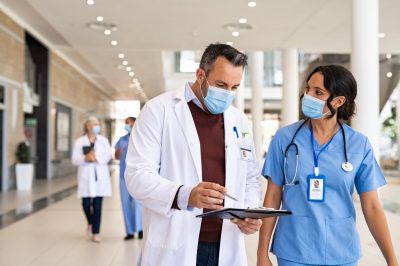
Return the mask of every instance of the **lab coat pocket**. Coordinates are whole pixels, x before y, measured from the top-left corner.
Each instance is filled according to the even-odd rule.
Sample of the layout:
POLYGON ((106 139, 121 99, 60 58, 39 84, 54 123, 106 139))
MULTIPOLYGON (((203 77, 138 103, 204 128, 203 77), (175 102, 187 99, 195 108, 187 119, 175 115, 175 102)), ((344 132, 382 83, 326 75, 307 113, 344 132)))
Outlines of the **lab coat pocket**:
POLYGON ((173 250, 179 249, 184 243, 185 236, 184 238, 183 232, 187 231, 183 228, 186 226, 184 222, 184 216, 178 212, 169 217, 163 216, 153 213, 151 219, 150 227, 148 233, 148 239, 150 244, 155 247, 173 250))
POLYGON ((359 238, 358 234, 356 230, 356 225, 353 217, 344 218, 326 219, 326 230, 327 244, 326 248, 327 252, 327 256, 326 257, 327 261, 334 261, 340 264, 350 262, 359 259, 361 253, 359 249, 359 238))

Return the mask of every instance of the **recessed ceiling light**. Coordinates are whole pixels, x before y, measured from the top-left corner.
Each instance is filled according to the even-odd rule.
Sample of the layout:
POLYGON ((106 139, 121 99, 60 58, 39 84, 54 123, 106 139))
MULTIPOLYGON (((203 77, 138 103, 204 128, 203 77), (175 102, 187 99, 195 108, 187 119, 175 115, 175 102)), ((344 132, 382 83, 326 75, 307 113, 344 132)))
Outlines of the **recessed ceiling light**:
POLYGON ((132 70, 132 68, 128 66, 127 68, 126 66, 126 71, 128 71, 128 72, 132 70))
POLYGON ((393 56, 392 55, 388 53, 387 55, 386 53, 386 58, 389 59, 393 56))
POLYGON ((247 23, 247 19, 245 18, 240 18, 239 21, 239 23, 243 23, 241 24, 247 23))
POLYGON ((387 72, 387 74, 386 74, 388 78, 391 78, 392 76, 392 72, 387 72))
POLYGON ((130 73, 129 71, 129 76, 133 77, 135 74, 132 70, 130 73))
POLYGON ((113 40, 112 42, 111 40, 111 45, 115 46, 119 43, 115 40, 113 40))
POLYGON ((111 30, 108 29, 104 31, 105 36, 106 35, 110 35, 111 34, 111 30))
POLYGON ((378 38, 384 38, 385 37, 385 33, 378 33, 378 38))
POLYGON ((105 19, 101 16, 99 16, 95 19, 99 22, 100 22, 104 20, 105 19))
POLYGON ((240 33, 236 31, 234 31, 233 33, 232 31, 232 36, 237 37, 241 34, 240 33))
POLYGON ((226 42, 227 45, 233 46, 233 42, 227 41, 229 42, 226 42))
POLYGON ((85 2, 89 5, 94 5, 95 1, 93 0, 88 0, 85 2))
POLYGON ((126 66, 127 64, 128 66, 128 61, 124 60, 123 62, 122 60, 122 64, 126 66))
POLYGON ((256 2, 254 1, 249 1, 248 4, 249 7, 255 7, 256 6, 256 2))
POLYGON ((118 56, 118 58, 122 59, 123 58, 126 56, 122 53, 119 53, 118 56))

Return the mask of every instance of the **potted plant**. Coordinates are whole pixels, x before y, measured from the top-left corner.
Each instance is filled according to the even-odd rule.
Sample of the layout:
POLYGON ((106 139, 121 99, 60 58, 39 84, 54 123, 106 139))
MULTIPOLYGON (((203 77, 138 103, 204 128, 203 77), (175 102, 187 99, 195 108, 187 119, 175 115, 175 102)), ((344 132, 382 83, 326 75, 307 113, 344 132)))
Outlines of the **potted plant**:
POLYGON ((16 157, 17 161, 16 168, 17 190, 31 190, 33 178, 33 174, 34 170, 33 163, 31 163, 31 158, 30 151, 29 142, 25 141, 24 142, 20 142, 17 147, 16 153, 16 157))

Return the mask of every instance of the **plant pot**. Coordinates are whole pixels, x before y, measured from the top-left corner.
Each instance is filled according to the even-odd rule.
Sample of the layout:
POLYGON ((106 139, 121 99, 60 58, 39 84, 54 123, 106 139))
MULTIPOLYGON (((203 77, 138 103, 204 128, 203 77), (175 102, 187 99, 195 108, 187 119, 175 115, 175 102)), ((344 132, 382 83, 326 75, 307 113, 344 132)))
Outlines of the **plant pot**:
POLYGON ((34 170, 34 165, 30 163, 28 164, 23 164, 20 163, 16 164, 16 172, 17 186, 17 190, 31 190, 32 186, 34 170))

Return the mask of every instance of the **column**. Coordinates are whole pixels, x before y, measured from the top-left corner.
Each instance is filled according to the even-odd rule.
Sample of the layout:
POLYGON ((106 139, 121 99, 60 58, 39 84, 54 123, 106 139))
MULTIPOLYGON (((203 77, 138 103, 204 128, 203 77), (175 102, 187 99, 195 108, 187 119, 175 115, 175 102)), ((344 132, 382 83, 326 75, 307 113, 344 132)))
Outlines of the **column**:
MULTIPOLYGON (((400 126, 400 83, 398 83, 397 88, 397 94, 396 111, 396 122, 397 128, 399 128, 400 126)), ((400 134, 399 129, 397 132, 397 144, 398 149, 397 154, 398 154, 398 158, 400 158, 400 134)), ((399 162, 398 168, 400 171, 400 159, 399 162)))
POLYGON ((245 71, 243 71, 242 79, 241 80, 240 85, 236 92, 234 103, 233 103, 235 107, 239 109, 240 111, 244 112, 245 106, 245 71))
POLYGON ((251 84, 252 90, 251 111, 253 127, 254 140, 257 154, 259 159, 261 159, 261 150, 263 150, 262 133, 262 129, 261 124, 263 117, 263 99, 262 95, 263 81, 263 76, 264 54, 262 51, 251 52, 251 84))
POLYGON ((299 76, 298 57, 298 53, 297 49, 284 49, 282 56, 282 65, 283 77, 282 92, 281 123, 281 127, 298 121, 299 117, 299 76))
POLYGON ((352 7, 353 20, 352 31, 352 43, 351 66, 351 70, 357 81, 358 91, 356 101, 357 109, 357 113, 352 122, 353 127, 367 136, 372 145, 376 157, 379 162, 379 141, 381 125, 379 119, 379 61, 378 18, 378 13, 379 9, 378 0, 352 0, 352 7))

